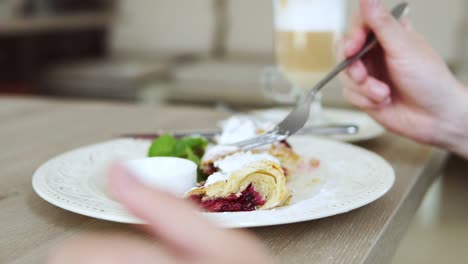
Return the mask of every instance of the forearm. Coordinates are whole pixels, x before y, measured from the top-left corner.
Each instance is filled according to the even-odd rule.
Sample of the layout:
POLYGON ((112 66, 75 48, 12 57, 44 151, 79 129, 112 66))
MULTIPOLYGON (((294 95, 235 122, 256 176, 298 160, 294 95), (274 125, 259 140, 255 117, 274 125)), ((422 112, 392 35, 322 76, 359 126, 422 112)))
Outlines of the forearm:
POLYGON ((448 117, 439 124, 441 124, 439 133, 440 137, 439 139, 441 144, 440 145, 448 150, 465 158, 468 159, 468 87, 463 87, 465 86, 461 85, 459 96, 453 100, 455 101, 447 107, 450 107, 449 112, 450 113, 448 117))

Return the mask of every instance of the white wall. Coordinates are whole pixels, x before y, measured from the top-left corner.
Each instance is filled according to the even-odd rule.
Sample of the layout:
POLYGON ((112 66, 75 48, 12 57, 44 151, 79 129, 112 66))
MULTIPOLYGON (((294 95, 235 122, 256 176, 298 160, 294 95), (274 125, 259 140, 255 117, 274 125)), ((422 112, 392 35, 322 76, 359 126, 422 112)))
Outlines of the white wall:
POLYGON ((112 47, 116 52, 123 51, 135 51, 151 53, 161 53, 198 52, 207 53, 211 45, 213 28, 213 20, 211 2, 210 0, 120 0, 119 7, 119 18, 113 31, 112 42, 112 47))
MULTIPOLYGON (((197 52, 208 52, 211 42, 213 23, 211 0, 121 0, 121 19, 114 31, 113 42, 114 50, 119 51, 133 50, 155 53, 168 53, 192 51, 197 52)), ((462 17, 468 11, 464 5, 465 0, 410 0, 412 6, 411 17, 414 22, 415 26, 446 59, 452 60, 456 58, 455 44, 462 17)), ((230 0, 232 24, 228 47, 231 52, 251 52, 270 53, 272 49, 272 16, 270 0, 230 0)), ((357 8, 358 0, 350 0, 350 13, 357 8)), ((399 1, 395 0, 385 0, 386 5, 390 6, 399 1)))
POLYGON ((230 0, 231 22, 231 29, 228 35, 228 50, 235 53, 238 52, 246 52, 273 53, 273 29, 272 25, 273 19, 271 0, 230 0))
MULTIPOLYGON (((457 56, 455 52, 456 43, 455 42, 459 40, 459 31, 462 24, 462 20, 467 11, 468 5, 466 4, 466 0, 409 0, 411 5, 410 18, 413 22, 415 29, 422 33, 426 39, 430 42, 443 57, 449 60, 454 60, 457 56)), ((399 0, 385 0, 386 5, 391 6, 399 2, 399 0)), ((350 0, 352 3, 352 8, 357 8, 358 0, 350 0)))

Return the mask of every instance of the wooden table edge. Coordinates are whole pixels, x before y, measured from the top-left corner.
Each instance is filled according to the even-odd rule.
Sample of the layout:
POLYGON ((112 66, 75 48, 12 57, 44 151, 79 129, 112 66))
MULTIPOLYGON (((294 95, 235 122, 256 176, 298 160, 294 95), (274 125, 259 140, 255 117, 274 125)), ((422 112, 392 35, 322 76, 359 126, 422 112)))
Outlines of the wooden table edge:
POLYGON ((426 193, 434 181, 441 176, 441 173, 451 154, 441 149, 433 149, 432 157, 417 179, 414 183, 413 188, 409 189, 397 210, 396 209, 392 218, 391 216, 381 234, 370 249, 367 255, 362 262, 365 264, 386 263, 390 263, 396 251, 410 224, 426 193))

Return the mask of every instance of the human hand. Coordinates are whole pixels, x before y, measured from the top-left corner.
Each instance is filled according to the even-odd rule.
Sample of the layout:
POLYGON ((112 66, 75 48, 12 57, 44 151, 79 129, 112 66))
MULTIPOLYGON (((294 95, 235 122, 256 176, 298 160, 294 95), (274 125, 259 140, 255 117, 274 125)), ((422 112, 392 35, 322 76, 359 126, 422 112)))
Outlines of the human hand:
MULTIPOLYGON (((468 93, 460 83, 455 79, 442 59, 418 33, 414 31, 408 21, 398 22, 383 6, 381 0, 360 0, 361 10, 355 17, 351 32, 344 44, 344 56, 349 57, 357 53, 363 46, 369 31, 373 31, 380 43, 380 47, 373 50, 361 61, 357 62, 348 68, 347 72, 341 76, 345 84, 344 94, 350 102, 367 112, 380 123, 393 132, 421 142, 448 148, 468 156, 468 149, 461 150, 455 146, 460 144, 467 130, 460 126, 460 121, 468 117, 465 105, 468 101, 468 93)), ((468 139, 466 144, 468 148, 468 139)))
POLYGON ((109 178, 109 183, 115 199, 125 206, 129 211, 147 223, 144 229, 150 235, 150 239, 143 239, 133 236, 118 234, 101 234, 89 235, 73 239, 61 245, 51 255, 49 263, 120 263, 124 264, 143 263, 256 263, 260 264, 274 263, 260 243, 252 235, 236 230, 227 230, 219 228, 195 212, 194 208, 188 203, 161 191, 150 188, 141 183, 124 168, 117 165, 111 171, 109 178))

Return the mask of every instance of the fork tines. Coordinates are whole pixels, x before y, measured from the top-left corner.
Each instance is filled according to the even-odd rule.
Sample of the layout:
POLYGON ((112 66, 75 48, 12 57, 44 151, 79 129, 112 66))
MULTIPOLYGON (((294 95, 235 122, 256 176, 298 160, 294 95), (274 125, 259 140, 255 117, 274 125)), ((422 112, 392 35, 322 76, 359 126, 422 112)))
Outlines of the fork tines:
POLYGON ((261 146, 281 141, 287 138, 287 136, 279 134, 276 130, 274 130, 267 133, 254 138, 253 138, 233 144, 231 145, 238 147, 243 150, 249 150, 254 149, 261 146))

